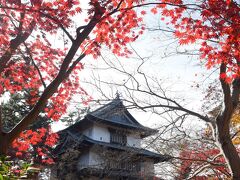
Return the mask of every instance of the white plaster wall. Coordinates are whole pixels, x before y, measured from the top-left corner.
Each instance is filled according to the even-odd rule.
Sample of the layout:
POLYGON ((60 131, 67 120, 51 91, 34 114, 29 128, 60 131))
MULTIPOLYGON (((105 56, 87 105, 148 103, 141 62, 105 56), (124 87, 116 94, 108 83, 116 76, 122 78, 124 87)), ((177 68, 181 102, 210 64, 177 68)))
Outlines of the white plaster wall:
MULTIPOLYGON (((93 127, 87 129, 83 131, 83 134, 90 138, 98 141, 109 142, 110 142, 110 131, 109 133, 108 127, 100 124, 94 124, 93 127)), ((132 134, 127 134, 127 146, 135 147, 140 148, 141 148, 141 139, 139 135, 138 134, 130 133, 132 134)))
MULTIPOLYGON (((110 142, 110 133, 107 127, 107 126, 102 125, 98 124, 94 124, 92 128, 90 129, 85 130, 83 133, 87 136, 95 140, 100 141, 106 142, 110 142), (92 132, 89 132, 90 131, 92 132)), ((133 134, 127 134, 127 145, 129 146, 136 147, 140 148, 141 146, 141 140, 139 135, 131 133, 133 134)))
POLYGON ((141 146, 141 140, 139 136, 139 135, 134 134, 131 134, 127 135, 127 145, 130 146, 140 148, 141 146))
POLYGON ((82 133, 86 136, 91 138, 92 137, 92 133, 93 129, 91 126, 91 128, 85 129, 82 133))
POLYGON ((102 166, 103 162, 102 158, 95 152, 93 151, 95 150, 90 150, 89 153, 89 166, 95 168, 99 168, 104 167, 102 166))
POLYGON ((87 153, 82 154, 79 159, 78 164, 78 170, 79 170, 85 167, 88 167, 89 163, 89 159, 90 155, 89 157, 89 152, 85 152, 87 153))
POLYGON ((98 141, 109 142, 110 142, 110 134, 107 128, 107 127, 99 125, 100 124, 94 124, 92 131, 92 135, 91 138, 98 141))

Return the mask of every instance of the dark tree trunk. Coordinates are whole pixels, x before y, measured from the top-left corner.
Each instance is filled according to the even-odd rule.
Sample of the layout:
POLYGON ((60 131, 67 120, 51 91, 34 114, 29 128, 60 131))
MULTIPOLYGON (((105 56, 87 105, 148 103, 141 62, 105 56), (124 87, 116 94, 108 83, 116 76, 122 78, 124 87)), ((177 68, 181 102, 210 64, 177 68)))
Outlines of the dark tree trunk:
POLYGON ((0 133, 0 155, 6 155, 7 153, 8 146, 7 143, 7 138, 5 133, 1 132, 0 133))
POLYGON ((230 135, 229 128, 224 128, 224 121, 221 116, 218 118, 217 119, 217 137, 216 137, 219 144, 221 150, 222 150, 228 165, 232 173, 232 176, 233 180, 240 180, 240 158, 237 151, 232 142, 231 136, 230 135))
MULTIPOLYGON (((22 131, 26 130, 29 125, 33 124, 36 119, 41 111, 43 110, 46 105, 49 98, 56 92, 58 88, 64 80, 68 78, 68 77, 79 61, 81 61, 85 56, 85 54, 81 55, 77 60, 73 61, 73 59, 77 52, 80 46, 84 40, 86 40, 96 25, 101 19, 102 16, 104 12, 103 11, 99 11, 98 7, 89 23, 85 26, 81 32, 78 32, 78 28, 77 31, 77 36, 64 59, 60 69, 57 76, 55 78, 45 89, 33 108, 30 111, 13 129, 5 134, 3 134, 2 129, 2 120, 0 117, 0 155, 5 154, 6 154, 7 150, 11 145, 14 140, 19 136, 22 131)), ((4 68, 0 67, 0 75, 4 68)), ((1 63, 6 61, 1 59, 1 63)), ((6 56, 5 58, 10 58, 10 56, 6 56)), ((99 3, 96 5, 100 7, 99 3)))

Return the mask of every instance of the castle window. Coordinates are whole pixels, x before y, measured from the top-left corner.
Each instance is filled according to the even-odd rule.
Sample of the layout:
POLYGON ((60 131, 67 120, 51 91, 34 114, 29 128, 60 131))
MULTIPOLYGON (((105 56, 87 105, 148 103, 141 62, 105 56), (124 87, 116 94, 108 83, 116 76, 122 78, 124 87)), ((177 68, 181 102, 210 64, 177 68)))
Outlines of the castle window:
POLYGON ((110 133, 110 143, 125 145, 127 144, 127 138, 126 134, 122 133, 124 132, 113 130, 111 130, 110 133))

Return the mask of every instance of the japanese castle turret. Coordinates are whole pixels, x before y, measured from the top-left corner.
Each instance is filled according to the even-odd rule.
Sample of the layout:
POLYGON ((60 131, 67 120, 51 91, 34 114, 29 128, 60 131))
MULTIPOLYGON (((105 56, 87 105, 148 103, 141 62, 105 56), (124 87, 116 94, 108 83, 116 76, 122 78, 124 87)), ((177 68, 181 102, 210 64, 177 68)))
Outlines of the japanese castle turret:
POLYGON ((157 133, 157 131, 142 125, 132 116, 124 105, 121 99, 118 96, 109 103, 92 112, 88 113, 84 118, 73 125, 59 132, 60 138, 60 144, 55 148, 55 153, 58 158, 58 166, 54 175, 59 179, 111 179, 115 180, 120 179, 153 179, 154 175, 154 164, 169 160, 168 156, 159 154, 142 148, 141 145, 141 140, 144 138, 157 133))

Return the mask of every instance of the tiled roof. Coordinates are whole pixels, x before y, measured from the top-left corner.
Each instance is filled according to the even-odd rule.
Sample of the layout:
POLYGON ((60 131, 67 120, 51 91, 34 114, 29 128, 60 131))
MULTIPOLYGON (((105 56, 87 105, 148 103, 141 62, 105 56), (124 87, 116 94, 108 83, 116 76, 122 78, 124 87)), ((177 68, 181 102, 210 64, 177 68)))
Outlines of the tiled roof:
POLYGON ((97 141, 89 138, 85 136, 83 140, 91 144, 95 145, 99 145, 110 148, 126 151, 130 153, 132 152, 132 153, 140 155, 154 159, 155 164, 156 163, 166 161, 169 159, 169 156, 159 154, 142 148, 131 147, 129 146, 124 146, 117 144, 109 143, 101 141, 97 141))
POLYGON ((113 125, 117 125, 122 126, 126 128, 138 129, 145 132, 145 135, 143 136, 147 136, 153 134, 157 132, 158 131, 144 126, 139 123, 129 112, 125 106, 123 104, 122 100, 118 97, 114 99, 114 100, 107 104, 103 106, 92 112, 91 112, 86 115, 86 119, 102 123, 107 123, 113 125))
POLYGON ((131 115, 127 109, 123 104, 122 100, 118 97, 114 99, 109 103, 99 108, 94 111, 88 113, 83 119, 63 130, 63 131, 68 130, 74 131, 78 131, 79 127, 84 127, 87 122, 93 122, 110 125, 116 127, 121 127, 127 129, 129 129, 140 132, 141 137, 143 138, 153 134, 157 133, 157 130, 150 128, 146 127, 141 124, 131 115))
POLYGON ((55 149, 56 150, 55 152, 56 154, 60 154, 64 152, 69 148, 72 148, 69 146, 65 147, 64 143, 65 144, 69 144, 66 141, 71 141, 71 144, 80 145, 81 148, 83 144, 88 145, 98 145, 109 148, 125 151, 146 157, 153 159, 155 164, 156 163, 166 161, 170 159, 171 158, 167 155, 164 155, 153 152, 142 148, 131 147, 129 146, 124 146, 117 144, 109 143, 101 141, 94 140, 82 134, 81 135, 77 134, 79 135, 74 134, 69 131, 67 131, 65 135, 66 139, 65 142, 55 149))
POLYGON ((101 107, 94 111, 89 113, 91 115, 100 119, 105 119, 103 120, 111 121, 117 123, 126 124, 134 126, 141 126, 128 112, 124 106, 121 100, 117 98, 118 99, 115 99, 109 103, 101 107))

